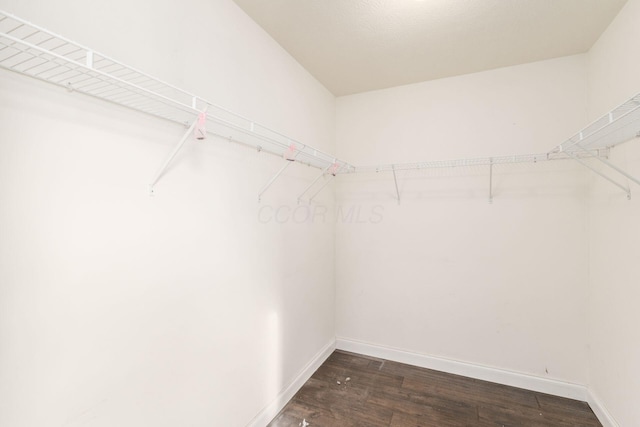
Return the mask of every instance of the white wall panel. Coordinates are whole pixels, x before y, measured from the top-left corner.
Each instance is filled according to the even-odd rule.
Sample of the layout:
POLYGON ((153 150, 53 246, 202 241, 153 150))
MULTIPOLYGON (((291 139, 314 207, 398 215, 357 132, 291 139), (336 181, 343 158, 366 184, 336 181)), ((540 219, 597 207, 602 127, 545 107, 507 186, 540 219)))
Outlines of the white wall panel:
MULTIPOLYGON (((244 426, 277 397, 334 337, 334 226, 331 220, 277 222, 260 219, 260 207, 295 206, 296 197, 318 171, 294 164, 257 204, 257 193, 285 161, 213 138, 203 142, 190 141, 156 187, 156 197, 148 197, 147 184, 185 130, 178 126, 2 70, 0 74, 0 426, 244 426)), ((326 151, 334 151, 334 97, 295 62, 230 0, 161 2, 140 0, 29 2, 1 0, 1 8, 143 70, 326 151)), ((330 190, 320 194, 318 201, 331 211, 333 196, 330 190)))

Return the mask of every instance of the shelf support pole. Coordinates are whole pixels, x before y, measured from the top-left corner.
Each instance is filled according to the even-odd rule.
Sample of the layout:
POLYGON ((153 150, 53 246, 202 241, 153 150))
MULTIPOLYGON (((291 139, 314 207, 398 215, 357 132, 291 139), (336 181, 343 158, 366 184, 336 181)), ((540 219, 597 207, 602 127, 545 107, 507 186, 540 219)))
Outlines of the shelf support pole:
POLYGON ((333 164, 329 164, 328 166, 324 168, 320 174, 312 181, 298 197, 297 199, 298 203, 300 203, 302 198, 315 184, 321 177, 325 175, 329 168, 333 166, 333 164))
POLYGON ((159 180, 169 165, 184 145, 188 138, 192 134, 197 122, 197 118, 190 126, 185 133, 173 150, 166 159, 160 168, 151 182, 149 186, 150 195, 153 195, 155 185, 159 180))
POLYGON ((636 178, 607 160, 599 156, 595 155, 591 152, 583 147, 579 144, 576 144, 580 149, 591 157, 595 158, 610 168, 616 171, 627 178, 635 183, 640 186, 640 180, 636 178))
POLYGON ((591 166, 569 151, 564 151, 564 153, 585 167, 589 169, 596 174, 600 176, 619 188, 623 190, 627 195, 627 199, 631 199, 630 189, 624 186, 591 166))
POLYGON ((398 185, 396 172, 395 167, 395 165, 392 165, 392 169, 394 180, 397 197, 398 205, 400 205, 400 194, 398 185))

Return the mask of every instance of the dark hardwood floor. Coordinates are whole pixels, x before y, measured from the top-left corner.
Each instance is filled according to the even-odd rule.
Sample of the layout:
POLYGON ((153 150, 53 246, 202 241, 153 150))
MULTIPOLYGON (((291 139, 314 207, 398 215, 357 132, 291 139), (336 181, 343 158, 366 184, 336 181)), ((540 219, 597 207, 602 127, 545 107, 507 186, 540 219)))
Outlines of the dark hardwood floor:
POLYGON ((349 427, 354 426, 407 427, 430 426, 440 427, 467 426, 531 426, 536 427, 601 426, 587 403, 449 374, 380 359, 339 351, 335 351, 304 385, 269 426, 274 427, 299 427, 305 419, 309 427, 349 427))

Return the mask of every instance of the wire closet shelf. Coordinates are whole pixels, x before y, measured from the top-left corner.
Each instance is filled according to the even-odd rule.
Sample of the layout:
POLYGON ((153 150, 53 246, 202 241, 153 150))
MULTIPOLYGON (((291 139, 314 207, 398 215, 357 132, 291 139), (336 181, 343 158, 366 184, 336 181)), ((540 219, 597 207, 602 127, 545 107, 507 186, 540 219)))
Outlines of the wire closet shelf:
MULTIPOLYGON (((551 160, 572 159, 584 164, 582 159, 593 158, 605 162, 610 148, 640 135, 640 94, 633 97, 547 153, 373 165, 357 167, 330 154, 314 148, 186 91, 176 87, 13 15, 0 10, 0 67, 110 102, 184 125, 193 130, 198 117, 204 114, 207 121, 206 131, 216 136, 247 145, 256 149, 286 158, 294 148, 295 154, 287 159, 320 169, 333 175, 350 173, 393 172, 404 170, 508 164, 513 163, 534 163, 551 160)), ((606 165, 640 185, 640 181, 607 162, 606 165)), ((280 175, 281 171, 263 189, 260 194, 280 175)), ((176 150, 179 150, 187 137, 186 133, 176 150)))
POLYGON ((0 65, 7 69, 104 100, 188 126, 195 121, 199 113, 206 113, 208 133, 253 147, 258 150, 281 156, 293 145, 296 151, 296 162, 322 169, 337 164, 341 173, 352 170, 353 166, 327 153, 309 146, 204 99, 142 72, 138 70, 8 13, 0 11, 0 65))
MULTIPOLYGON (((360 166, 356 166, 354 172, 363 173, 432 169, 453 168, 458 168, 484 166, 507 164, 530 163, 535 163, 556 160, 564 160, 571 159, 571 157, 561 152, 548 152, 546 153, 515 155, 484 157, 480 157, 456 159, 405 163, 387 164, 360 166)), ((598 157, 606 157, 609 152, 608 148, 602 148, 600 149, 593 149, 576 153, 580 158, 597 156, 598 157)))
POLYGON ((353 172, 369 173, 374 172, 448 168, 480 166, 488 166, 501 164, 532 163, 554 160, 581 159, 596 158, 600 159, 607 158, 611 148, 634 138, 640 138, 640 95, 639 93, 595 121, 558 146, 545 153, 456 159, 406 163, 384 164, 361 166, 356 166, 353 172))

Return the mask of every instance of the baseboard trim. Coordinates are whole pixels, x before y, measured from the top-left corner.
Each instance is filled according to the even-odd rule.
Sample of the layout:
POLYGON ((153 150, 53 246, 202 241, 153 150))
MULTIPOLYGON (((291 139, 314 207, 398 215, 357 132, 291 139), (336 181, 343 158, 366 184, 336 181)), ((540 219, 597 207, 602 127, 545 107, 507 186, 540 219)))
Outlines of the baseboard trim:
POLYGON ((599 398, 594 394, 592 390, 589 390, 588 393, 587 401, 589 405, 595 414, 598 419, 604 427, 620 427, 617 422, 610 413, 599 398))
POLYGON ((247 427, 264 427, 270 423, 273 419, 284 407, 295 394, 334 351, 337 343, 333 340, 321 349, 301 371, 288 386, 283 389, 271 403, 256 415, 252 421, 247 424, 247 427))
POLYGON ((285 389, 246 426, 249 427, 263 427, 269 424, 295 394, 336 349, 342 350, 440 371, 549 394, 584 401, 588 403, 604 427, 620 427, 599 398, 587 387, 577 384, 543 378, 481 365, 411 352, 404 350, 342 338, 338 338, 321 349, 285 389))
POLYGON ((544 378, 490 367, 411 352, 399 349, 341 338, 336 339, 336 348, 342 350, 426 368, 506 385, 583 401, 587 401, 588 395, 586 386, 544 378))

